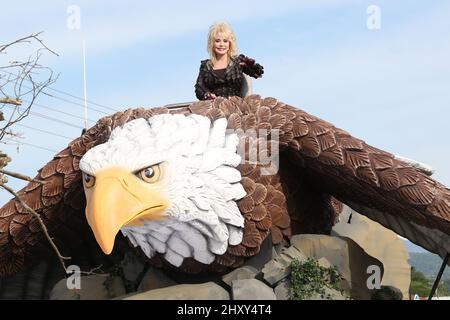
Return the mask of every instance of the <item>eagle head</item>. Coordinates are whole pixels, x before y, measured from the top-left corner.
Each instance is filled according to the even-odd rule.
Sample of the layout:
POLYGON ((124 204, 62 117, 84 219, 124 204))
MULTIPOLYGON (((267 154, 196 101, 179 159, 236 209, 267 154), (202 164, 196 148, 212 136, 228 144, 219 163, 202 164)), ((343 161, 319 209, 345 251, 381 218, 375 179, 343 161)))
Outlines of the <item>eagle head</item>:
POLYGON ((247 195, 241 183, 241 174, 236 168, 242 159, 237 152, 239 138, 235 133, 227 132, 227 121, 224 117, 212 123, 207 117, 196 115, 176 115, 166 114, 154 116, 147 120, 143 118, 131 121, 113 131, 108 141, 89 150, 80 160, 80 168, 83 172, 83 183, 87 201, 86 217, 98 243, 106 254, 111 253, 117 233, 122 232, 134 246, 139 246, 149 259, 156 253, 162 254, 166 260, 175 266, 180 266, 185 258, 192 258, 204 264, 211 264, 217 255, 224 254, 229 245, 238 245, 242 240, 244 220, 235 201, 247 195))

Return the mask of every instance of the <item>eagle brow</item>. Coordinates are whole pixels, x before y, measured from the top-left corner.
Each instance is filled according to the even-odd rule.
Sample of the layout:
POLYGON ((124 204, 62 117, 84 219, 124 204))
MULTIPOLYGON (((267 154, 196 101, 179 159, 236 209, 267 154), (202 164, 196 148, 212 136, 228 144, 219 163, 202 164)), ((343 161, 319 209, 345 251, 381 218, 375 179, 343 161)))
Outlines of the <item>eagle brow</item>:
POLYGON ((81 169, 79 170, 83 173, 81 174, 85 174, 95 177, 95 174, 93 172, 89 172, 85 170, 81 170, 81 169))
POLYGON ((159 165, 163 163, 163 161, 162 161, 160 162, 159 162, 152 164, 144 166, 139 169, 133 171, 133 174, 136 174, 145 169, 151 167, 159 165))

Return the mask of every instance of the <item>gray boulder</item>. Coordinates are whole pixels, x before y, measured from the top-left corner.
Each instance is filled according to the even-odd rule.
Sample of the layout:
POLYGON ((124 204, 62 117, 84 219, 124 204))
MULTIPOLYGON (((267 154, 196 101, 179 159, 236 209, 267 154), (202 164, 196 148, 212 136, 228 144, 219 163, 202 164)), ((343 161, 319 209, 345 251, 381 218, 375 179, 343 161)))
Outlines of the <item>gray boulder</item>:
POLYGON ((285 280, 280 281, 276 287, 275 287, 274 291, 277 300, 289 300, 290 292, 292 286, 290 281, 286 279, 283 279, 285 280))
POLYGON ((82 276, 80 282, 80 289, 70 289, 68 288, 66 279, 62 279, 54 286, 50 295, 50 300, 103 300, 115 298, 115 297, 124 295, 126 291, 121 278, 119 277, 114 277, 106 274, 104 275, 98 275, 82 276))
POLYGON ((404 242, 397 234, 378 223, 344 205, 343 211, 339 217, 340 221, 333 228, 332 235, 349 238, 356 242, 366 253, 380 261, 384 267, 384 274, 381 282, 381 286, 391 286, 400 289, 404 299, 408 299, 411 279, 411 267, 409 263, 409 254, 404 242))
POLYGON ((326 287, 324 288, 325 293, 324 295, 316 294, 312 295, 312 296, 305 299, 306 300, 348 300, 348 298, 338 291, 334 289, 326 287))
POLYGON ((289 264, 294 260, 305 261, 306 257, 297 247, 291 246, 292 247, 282 249, 278 256, 267 263, 262 270, 264 280, 268 282, 272 287, 281 280, 287 277, 290 273, 289 264))
MULTIPOLYGON (((372 290, 369 289, 367 283, 371 274, 369 271, 373 268, 379 270, 380 282, 383 277, 384 268, 382 263, 378 260, 367 254, 357 243, 350 239, 345 237, 335 237, 323 235, 296 235, 291 238, 291 244, 307 256, 315 259, 326 258, 331 265, 335 266, 339 273, 344 279, 340 285, 353 299, 370 300, 372 295, 372 290)), ((322 259, 322 263, 327 263, 322 259)))
POLYGON ((236 269, 229 273, 223 276, 222 279, 225 283, 231 287, 233 279, 234 280, 250 279, 255 278, 255 277, 259 272, 259 270, 251 266, 246 266, 236 269))
POLYGON ((274 291, 268 286, 262 282, 256 279, 243 279, 241 280, 232 280, 232 294, 233 300, 277 300, 274 291))
POLYGON ((132 295, 128 295, 122 299, 124 300, 229 300, 230 297, 228 292, 220 286, 212 282, 206 282, 208 283, 196 284, 185 284, 172 286, 148 291, 132 295))

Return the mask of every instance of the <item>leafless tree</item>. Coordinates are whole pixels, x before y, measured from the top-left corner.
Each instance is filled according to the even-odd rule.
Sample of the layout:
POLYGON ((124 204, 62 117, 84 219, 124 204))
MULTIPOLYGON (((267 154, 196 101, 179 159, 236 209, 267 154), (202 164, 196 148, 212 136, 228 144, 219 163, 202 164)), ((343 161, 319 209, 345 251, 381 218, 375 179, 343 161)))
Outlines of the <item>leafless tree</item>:
MULTIPOLYGON (((44 54, 59 55, 46 46, 40 37, 42 31, 13 41, 0 46, 0 122, 5 122, 0 129, 0 140, 2 143, 6 135, 17 137, 17 134, 11 131, 11 127, 22 120, 29 115, 30 110, 37 97, 44 92, 43 90, 55 82, 58 76, 55 76, 51 68, 41 64, 40 61, 44 54), (34 48, 32 54, 22 61, 10 58, 10 52, 19 47, 24 45, 34 48)), ((0 151, 0 187, 12 194, 17 201, 38 220, 44 233, 59 259, 64 269, 67 270, 63 261, 70 258, 62 256, 49 234, 45 225, 40 215, 23 202, 19 194, 7 185, 8 180, 8 176, 28 181, 42 182, 33 179, 24 175, 4 169, 4 168, 11 160, 6 154, 0 151)))
POLYGON ((0 142, 7 135, 16 135, 10 129, 14 124, 22 120, 29 115, 30 110, 37 97, 42 93, 44 89, 54 83, 57 78, 49 67, 40 64, 40 61, 44 54, 59 55, 46 46, 39 36, 43 33, 39 32, 13 41, 6 44, 0 44, 0 111, 2 114, 1 118, 7 121, 0 127, 0 142), (33 53, 23 60, 19 61, 10 57, 10 52, 22 46, 28 46, 32 48, 33 53))
MULTIPOLYGON (((30 110, 38 96, 41 94, 46 94, 45 89, 54 83, 58 77, 50 68, 41 64, 40 61, 44 54, 58 55, 44 44, 40 36, 43 32, 39 32, 13 41, 3 45, 0 44, 0 122, 7 121, 4 125, 0 126, 0 142, 4 142, 5 136, 19 137, 10 129, 13 125, 19 122, 29 115, 30 110), (23 45, 33 46, 34 50, 32 54, 22 61, 12 59, 8 60, 10 50, 23 45)), ((16 191, 8 185, 8 177, 11 177, 27 181, 32 181, 43 184, 43 182, 31 178, 22 174, 4 169, 4 168, 11 160, 9 156, 0 150, 0 187, 10 193, 39 223, 50 245, 54 251, 66 273, 69 273, 64 261, 72 258, 63 256, 49 234, 44 222, 39 214, 27 205, 16 191)), ((81 274, 89 275, 98 274, 96 270, 102 268, 100 266, 89 271, 82 271, 81 274)))

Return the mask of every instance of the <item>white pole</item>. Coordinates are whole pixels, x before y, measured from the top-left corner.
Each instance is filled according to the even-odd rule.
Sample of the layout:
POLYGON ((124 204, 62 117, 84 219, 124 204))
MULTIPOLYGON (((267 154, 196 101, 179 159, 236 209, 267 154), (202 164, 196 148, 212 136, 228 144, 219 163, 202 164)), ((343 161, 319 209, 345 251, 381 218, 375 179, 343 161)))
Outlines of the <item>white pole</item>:
POLYGON ((86 60, 85 45, 85 41, 84 39, 82 43, 83 49, 83 67, 84 85, 84 123, 86 131, 88 129, 87 110, 87 92, 86 73, 86 60))

